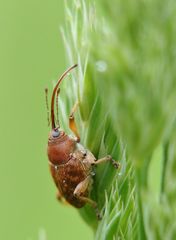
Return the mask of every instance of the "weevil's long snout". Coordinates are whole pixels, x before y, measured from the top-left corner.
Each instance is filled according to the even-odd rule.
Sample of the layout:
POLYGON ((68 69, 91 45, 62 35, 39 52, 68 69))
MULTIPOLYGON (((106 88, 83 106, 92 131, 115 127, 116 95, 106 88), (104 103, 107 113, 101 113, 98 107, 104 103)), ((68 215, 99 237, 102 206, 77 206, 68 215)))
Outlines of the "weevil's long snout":
MULTIPOLYGON (((51 121, 53 131, 55 129, 56 129, 55 119, 54 108, 55 97, 57 92, 57 90, 61 82, 71 70, 78 66, 77 64, 76 64, 72 66, 66 70, 58 80, 58 81, 55 87, 54 88, 52 95, 51 104, 51 121)), ((58 93, 59 95, 59 92, 58 93)))

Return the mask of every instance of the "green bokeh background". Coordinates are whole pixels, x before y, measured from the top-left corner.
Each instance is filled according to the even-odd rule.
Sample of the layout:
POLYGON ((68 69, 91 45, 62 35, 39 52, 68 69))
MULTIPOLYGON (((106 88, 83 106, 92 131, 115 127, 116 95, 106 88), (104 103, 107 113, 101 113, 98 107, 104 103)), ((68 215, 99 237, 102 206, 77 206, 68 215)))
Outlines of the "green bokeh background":
POLYGON ((68 206, 63 206, 57 202, 55 197, 56 191, 48 170, 46 151, 47 138, 48 132, 45 102, 44 89, 47 85, 51 93, 52 87, 52 81, 57 79, 67 66, 64 57, 64 50, 61 35, 59 31, 59 26, 64 23, 64 6, 63 1, 57 0, 47 1, 37 0, 26 1, 18 0, 1 1, 0 6, 0 96, 0 131, 1 135, 0 150, 1 150, 0 159, 0 239, 7 240, 53 240, 82 239, 87 240, 92 239, 92 234, 90 230, 81 219, 76 210, 68 206))

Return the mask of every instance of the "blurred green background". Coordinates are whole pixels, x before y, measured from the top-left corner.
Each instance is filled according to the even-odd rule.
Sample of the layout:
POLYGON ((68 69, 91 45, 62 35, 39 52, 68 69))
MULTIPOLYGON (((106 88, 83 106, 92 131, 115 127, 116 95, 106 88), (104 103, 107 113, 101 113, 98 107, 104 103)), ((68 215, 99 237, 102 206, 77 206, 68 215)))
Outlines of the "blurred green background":
POLYGON ((52 88, 52 81, 57 79, 67 66, 64 57, 64 50, 61 35, 58 27, 64 23, 64 9, 63 2, 56 0, 49 1, 33 0, 29 1, 15 0, 4 1, 0 0, 0 64, 1 68, 0 73, 0 126, 1 140, 0 144, 1 148, 0 161, 0 239, 9 240, 33 240, 37 239, 41 240, 72 239, 82 239, 87 240, 92 239, 92 235, 91 231, 80 218, 76 210, 68 206, 63 206, 56 201, 56 190, 48 170, 46 151, 48 132, 45 102, 44 88, 48 86, 51 93, 52 88))

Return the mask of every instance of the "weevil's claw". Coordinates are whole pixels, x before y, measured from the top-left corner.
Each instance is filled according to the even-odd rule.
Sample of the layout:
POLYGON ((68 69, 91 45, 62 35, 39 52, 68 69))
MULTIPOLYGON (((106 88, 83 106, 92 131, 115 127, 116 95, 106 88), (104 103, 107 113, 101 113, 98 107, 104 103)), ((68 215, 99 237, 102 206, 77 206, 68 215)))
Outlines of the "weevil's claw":
POLYGON ((106 159, 107 157, 107 161, 108 160, 112 161, 112 156, 111 155, 107 155, 106 159))
POLYGON ((102 220, 102 215, 99 210, 98 208, 95 209, 96 213, 96 216, 98 221, 102 220))
POLYGON ((120 164, 116 161, 114 159, 111 160, 113 165, 117 170, 120 166, 120 164))
POLYGON ((60 193, 58 192, 57 191, 56 197, 58 201, 62 202, 62 197, 60 193))
POLYGON ((63 204, 68 206, 69 204, 62 196, 59 192, 57 192, 56 197, 59 202, 63 204))

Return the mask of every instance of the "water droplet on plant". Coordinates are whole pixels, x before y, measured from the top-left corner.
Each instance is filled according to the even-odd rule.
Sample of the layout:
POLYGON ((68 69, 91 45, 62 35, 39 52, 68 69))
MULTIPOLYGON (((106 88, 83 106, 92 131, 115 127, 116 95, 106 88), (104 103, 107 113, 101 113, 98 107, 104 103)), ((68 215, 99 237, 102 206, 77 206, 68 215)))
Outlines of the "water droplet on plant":
POLYGON ((96 62, 96 67, 97 71, 101 72, 105 72, 107 69, 107 63, 105 61, 101 60, 100 60, 96 62))

